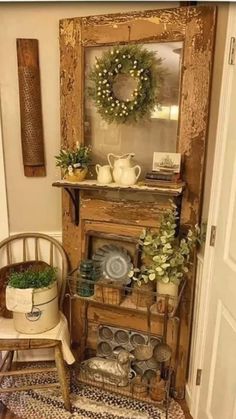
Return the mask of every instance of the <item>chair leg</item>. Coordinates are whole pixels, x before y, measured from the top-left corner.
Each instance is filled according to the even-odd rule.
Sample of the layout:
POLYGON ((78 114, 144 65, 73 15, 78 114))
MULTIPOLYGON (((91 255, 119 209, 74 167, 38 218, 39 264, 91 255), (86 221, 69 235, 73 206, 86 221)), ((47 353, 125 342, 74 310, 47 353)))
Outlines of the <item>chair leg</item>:
MULTIPOLYGON (((2 373, 10 370, 12 365, 12 361, 14 356, 14 351, 8 351, 5 355, 3 359, 1 358, 0 372, 2 372, 2 373)), ((0 378, 0 385, 4 378, 4 376, 3 374, 0 378)), ((2 356, 2 353, 1 354, 2 356)))
POLYGON ((61 346, 58 344, 55 348, 55 359, 58 376, 61 388, 62 396, 64 401, 65 407, 68 411, 71 411, 71 405, 70 401, 68 385, 66 377, 66 371, 62 354, 61 346))

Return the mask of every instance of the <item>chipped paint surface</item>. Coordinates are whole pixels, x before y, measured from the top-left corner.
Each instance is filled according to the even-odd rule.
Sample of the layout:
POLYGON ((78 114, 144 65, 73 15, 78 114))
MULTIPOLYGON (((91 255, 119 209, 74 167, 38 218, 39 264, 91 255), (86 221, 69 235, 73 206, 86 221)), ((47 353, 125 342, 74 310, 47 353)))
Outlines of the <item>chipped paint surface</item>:
POLYGON ((97 15, 84 17, 82 19, 84 26, 88 25, 89 26, 96 22, 98 25, 126 23, 127 21, 144 19, 145 20, 156 19, 155 21, 159 23, 162 22, 168 23, 170 25, 176 22, 181 26, 184 26, 186 22, 187 12, 186 8, 173 8, 169 9, 161 9, 151 10, 136 12, 119 13, 113 14, 97 15))
POLYGON ((74 19, 65 19, 67 20, 62 20, 60 24, 60 33, 62 38, 63 36, 64 45, 67 46, 74 48, 75 46, 76 41, 78 41, 78 37, 76 35, 75 23, 74 19))
MULTIPOLYGON (((184 157, 184 179, 187 184, 182 203, 181 220, 182 226, 195 224, 200 218, 203 174, 208 120, 208 115, 215 23, 215 8, 210 6, 181 8, 88 17, 62 20, 60 24, 61 74, 61 132, 63 144, 74 145, 77 140, 83 141, 83 130, 84 118, 83 114, 84 92, 84 48, 91 46, 131 42, 136 43, 184 40, 184 47, 180 101, 180 113, 177 151, 181 152, 184 157)), ((75 226, 71 220, 73 209, 72 205, 67 196, 63 192, 63 243, 70 259, 71 267, 76 267, 83 253, 84 233, 86 224, 96 222, 105 228, 120 225, 120 230, 131 228, 134 234, 142 226, 158 226, 160 216, 167 204, 167 199, 160 202, 150 203, 138 199, 131 202, 125 197, 114 199, 104 192, 104 196, 88 196, 87 192, 82 191, 81 212, 81 221, 79 227, 75 226)), ((177 388, 181 394, 184 388, 188 354, 193 294, 193 283, 195 264, 192 271, 187 284, 181 318, 182 323, 180 339, 180 354, 181 360, 179 364, 176 379, 177 388)), ((81 318, 85 316, 85 306, 77 303, 74 312, 77 321, 74 324, 74 333, 79 338, 84 332, 85 324, 81 318)), ((77 353, 82 357, 84 341, 83 339, 77 353)), ((123 314, 117 310, 116 316, 121 322, 123 314)), ((105 311, 101 311, 100 320, 106 318, 105 311)), ((131 324, 134 319, 130 317, 131 324)))

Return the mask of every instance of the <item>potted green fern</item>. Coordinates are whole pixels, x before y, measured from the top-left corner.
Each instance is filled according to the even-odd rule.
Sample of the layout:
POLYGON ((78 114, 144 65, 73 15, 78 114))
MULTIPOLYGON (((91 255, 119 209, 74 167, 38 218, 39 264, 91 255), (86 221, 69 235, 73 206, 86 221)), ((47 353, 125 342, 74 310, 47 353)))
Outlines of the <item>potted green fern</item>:
POLYGON ((55 156, 56 160, 56 165, 62 168, 64 174, 64 178, 70 181, 76 181, 78 182, 84 180, 86 176, 88 171, 88 167, 91 161, 91 151, 90 147, 84 145, 77 142, 75 147, 71 148, 61 148, 59 155, 55 156))
POLYGON ((32 267, 28 267, 28 269, 17 272, 14 271, 10 273, 6 293, 6 302, 8 310, 13 311, 13 317, 14 325, 17 331, 28 334, 41 333, 51 329, 57 325, 60 319, 58 307, 58 294, 56 269, 49 266, 44 267, 43 269, 32 265, 32 267))
MULTIPOLYGON (((171 208, 167 209, 163 215, 161 221, 159 231, 148 230, 144 230, 139 239, 139 244, 142 254, 141 253, 142 264, 141 268, 132 269, 129 275, 139 286, 152 282, 156 282, 157 299, 159 295, 167 294, 172 297, 173 304, 178 294, 178 289, 179 285, 188 272, 191 261, 191 256, 194 249, 200 241, 200 228, 196 225, 193 229, 189 229, 185 237, 180 238, 176 233, 178 217, 178 213, 175 205, 172 201, 171 208)), ((160 303, 159 308, 162 312, 162 306, 160 303)))

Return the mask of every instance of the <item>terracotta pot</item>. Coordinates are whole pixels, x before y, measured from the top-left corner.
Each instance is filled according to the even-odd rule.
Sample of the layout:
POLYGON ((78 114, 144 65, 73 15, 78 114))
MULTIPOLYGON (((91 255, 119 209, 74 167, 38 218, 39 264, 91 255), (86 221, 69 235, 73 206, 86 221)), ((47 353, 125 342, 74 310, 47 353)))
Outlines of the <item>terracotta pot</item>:
POLYGON ((164 313, 165 311, 165 295, 167 295, 170 297, 168 301, 168 312, 171 313, 175 308, 177 306, 178 292, 179 285, 176 284, 172 282, 166 283, 160 282, 162 281, 157 281, 156 292, 157 290, 157 309, 159 313, 164 313))
POLYGON ((84 180, 88 172, 88 169, 86 168, 76 168, 78 169, 74 169, 72 173, 66 173, 66 176, 65 174, 64 179, 72 182, 80 182, 84 180))
POLYGON ((42 288, 35 289, 33 295, 33 310, 29 313, 25 313, 13 312, 13 320, 15 329, 21 333, 32 334, 36 334, 44 332, 53 328, 58 324, 60 320, 60 316, 58 306, 58 293, 57 282, 55 281, 51 286, 42 288))

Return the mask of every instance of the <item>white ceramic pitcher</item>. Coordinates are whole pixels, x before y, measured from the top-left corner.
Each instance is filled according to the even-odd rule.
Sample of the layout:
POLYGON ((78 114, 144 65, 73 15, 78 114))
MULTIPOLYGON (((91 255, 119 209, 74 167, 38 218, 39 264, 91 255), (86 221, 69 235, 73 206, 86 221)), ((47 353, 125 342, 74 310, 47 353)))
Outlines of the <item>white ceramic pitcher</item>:
POLYGON ((130 186, 134 185, 137 181, 141 173, 141 167, 138 165, 137 165, 133 167, 122 167, 121 170, 121 175, 119 180, 120 184, 126 186, 130 186), (136 175, 136 170, 138 170, 138 171, 136 175))
POLYGON ((120 183, 120 178, 122 173, 121 169, 123 168, 127 168, 131 167, 131 158, 134 157, 134 153, 127 153, 123 155, 119 156, 112 153, 109 153, 107 156, 108 161, 110 166, 113 170, 112 174, 113 176, 113 178, 116 183, 120 183), (114 160, 113 165, 111 159, 112 157, 114 160))
POLYGON ((112 180, 111 169, 109 165, 107 165, 101 166, 100 164, 96 164, 97 179, 98 183, 103 184, 108 184, 112 182, 112 180))

